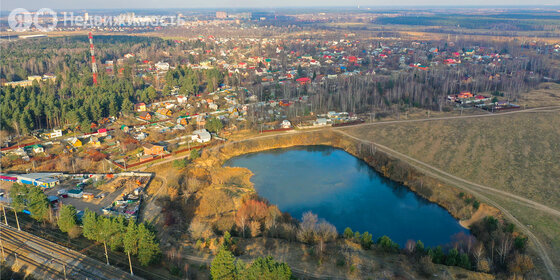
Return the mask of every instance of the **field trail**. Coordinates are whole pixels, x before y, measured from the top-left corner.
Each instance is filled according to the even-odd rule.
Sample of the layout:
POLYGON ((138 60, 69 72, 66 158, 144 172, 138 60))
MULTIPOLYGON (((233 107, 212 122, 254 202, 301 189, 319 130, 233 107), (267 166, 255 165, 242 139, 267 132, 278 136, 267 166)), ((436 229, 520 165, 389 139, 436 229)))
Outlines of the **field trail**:
MULTIPOLYGON (((332 130, 360 142, 375 146, 385 152, 409 163, 422 172, 428 175, 441 180, 457 187, 468 191, 483 201, 499 209, 506 218, 512 222, 526 234, 535 246, 536 250, 543 262, 549 275, 553 279, 560 279, 560 274, 549 256, 545 247, 529 229, 503 207, 486 196, 484 193, 493 192, 517 199, 523 203, 550 214, 560 216, 560 211, 553 209, 541 204, 510 193, 471 182, 448 173, 426 163, 396 151, 383 145, 359 138, 340 129, 334 129, 332 130)), ((493 115, 481 115, 484 116, 495 116, 493 115)), ((442 120, 447 118, 438 118, 442 120)), ((458 118, 456 117, 448 117, 451 118, 458 118)))
POLYGON ((473 224, 483 219, 487 216, 499 217, 499 211, 497 211, 497 209, 493 207, 489 207, 489 206, 485 204, 481 204, 477 211, 472 215, 470 219, 466 220, 462 220, 459 222, 461 226, 468 229, 473 224))

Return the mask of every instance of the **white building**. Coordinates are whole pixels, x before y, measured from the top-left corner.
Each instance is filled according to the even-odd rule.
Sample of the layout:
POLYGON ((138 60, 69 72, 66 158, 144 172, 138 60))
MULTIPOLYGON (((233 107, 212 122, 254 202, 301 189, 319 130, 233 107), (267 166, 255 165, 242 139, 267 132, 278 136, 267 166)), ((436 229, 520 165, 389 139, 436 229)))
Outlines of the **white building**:
POLYGON ((179 104, 183 104, 187 102, 187 97, 182 95, 178 96, 177 97, 177 101, 179 104))
POLYGON ((209 142, 211 140, 211 136, 209 132, 205 129, 194 130, 192 137, 192 140, 201 143, 209 142))
POLYGON ((53 129, 53 132, 45 134, 50 138, 52 138, 61 137, 63 135, 62 130, 63 129, 53 129))
POLYGON ((282 121, 281 127, 285 129, 290 128, 291 128, 291 122, 288 120, 283 120, 283 123, 282 121))
POLYGON ((315 126, 324 126, 328 125, 328 119, 324 118, 319 118, 312 124, 315 126))
POLYGON ((161 71, 168 71, 170 66, 169 63, 161 62, 159 62, 155 64, 156 69, 160 70, 161 71))

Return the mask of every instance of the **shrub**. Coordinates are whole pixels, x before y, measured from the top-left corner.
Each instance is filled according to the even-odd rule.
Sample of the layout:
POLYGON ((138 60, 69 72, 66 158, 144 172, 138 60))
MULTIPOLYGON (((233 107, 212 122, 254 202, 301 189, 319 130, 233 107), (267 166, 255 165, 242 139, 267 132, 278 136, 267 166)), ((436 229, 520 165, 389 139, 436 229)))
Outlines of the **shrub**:
POLYGON ((343 236, 345 239, 351 239, 353 236, 353 230, 352 232, 351 228, 347 227, 344 231, 343 236))
POLYGON ((430 257, 431 256, 424 256, 422 257, 421 257, 419 262, 420 266, 420 272, 426 277, 431 277, 436 272, 435 267, 430 257))
POLYGON ((370 249, 373 244, 373 236, 367 231, 363 233, 361 240, 361 244, 364 249, 370 249))
POLYGON ((382 248, 384 251, 389 252, 394 252, 398 250, 398 244, 397 244, 390 239, 390 238, 386 236, 383 236, 379 238, 377 242, 381 249, 382 248))

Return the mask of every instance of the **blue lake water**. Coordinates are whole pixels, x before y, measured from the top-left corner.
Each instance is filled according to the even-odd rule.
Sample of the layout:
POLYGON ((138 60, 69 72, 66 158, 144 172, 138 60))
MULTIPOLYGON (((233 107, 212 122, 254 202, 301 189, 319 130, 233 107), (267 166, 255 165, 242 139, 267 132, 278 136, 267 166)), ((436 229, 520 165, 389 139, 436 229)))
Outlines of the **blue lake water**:
POLYGON ((402 247, 410 239, 423 241, 426 246, 444 245, 454 241, 456 236, 469 233, 443 208, 420 197, 402 185, 384 178, 366 163, 342 150, 326 146, 301 146, 285 149, 278 149, 239 156, 226 161, 225 166, 235 166, 248 168, 255 174, 251 179, 255 186, 257 193, 279 207, 281 211, 287 212, 300 220, 304 212, 311 211, 334 225, 341 234, 347 226, 356 231, 373 233, 374 239, 386 234, 402 247))

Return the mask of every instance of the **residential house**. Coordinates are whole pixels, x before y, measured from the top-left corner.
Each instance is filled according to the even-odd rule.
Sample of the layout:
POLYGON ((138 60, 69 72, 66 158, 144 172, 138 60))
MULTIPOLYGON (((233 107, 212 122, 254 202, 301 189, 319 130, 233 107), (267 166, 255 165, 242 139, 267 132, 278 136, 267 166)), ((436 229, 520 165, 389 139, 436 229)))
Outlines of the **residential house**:
POLYGON ((182 95, 178 95, 180 96, 177 96, 177 101, 179 104, 183 104, 187 102, 187 97, 182 95))
POLYGON ((142 146, 144 151, 144 155, 158 155, 163 154, 164 150, 164 147, 159 145, 155 145, 150 143, 147 143, 142 146))
POLYGON ((461 92, 458 96, 458 98, 463 98, 461 99, 468 98, 472 98, 473 96, 474 95, 470 92, 461 92))
POLYGON ((63 129, 53 129, 53 132, 47 134, 48 138, 52 138, 61 137, 63 135, 62 130, 63 129))
POLYGON ((152 119, 152 117, 150 113, 144 111, 139 114, 139 117, 140 119, 148 121, 152 119))
POLYGON ((169 63, 161 62, 159 62, 155 64, 156 69, 162 71, 168 71, 170 66, 169 63))
POLYGON ((209 132, 205 129, 194 130, 192 137, 192 140, 202 143, 208 142, 211 140, 211 136, 209 132))
POLYGON ((166 116, 171 116, 172 114, 172 112, 168 109, 164 108, 160 108, 155 112, 165 117, 166 116))
POLYGON ((291 122, 288 120, 283 120, 281 124, 281 126, 284 130, 285 129, 291 128, 291 122))
POLYGON ((34 153, 43 153, 44 151, 44 150, 43 146, 42 146, 38 144, 34 145, 32 147, 34 153))
POLYGON ((90 144, 96 147, 100 147, 101 145, 101 140, 100 142, 99 138, 91 136, 89 141, 89 145, 90 144))
POLYGON ((139 112, 142 112, 147 110, 146 105, 146 104, 142 102, 143 103, 139 103, 135 104, 135 110, 139 112))
POLYGON ((82 146, 82 142, 76 137, 74 137, 69 140, 70 145, 71 143, 72 145, 72 146, 76 147, 80 147, 82 146))
POLYGON ((315 126, 326 126, 328 124, 328 120, 325 118, 317 118, 317 120, 312 124, 315 126))

